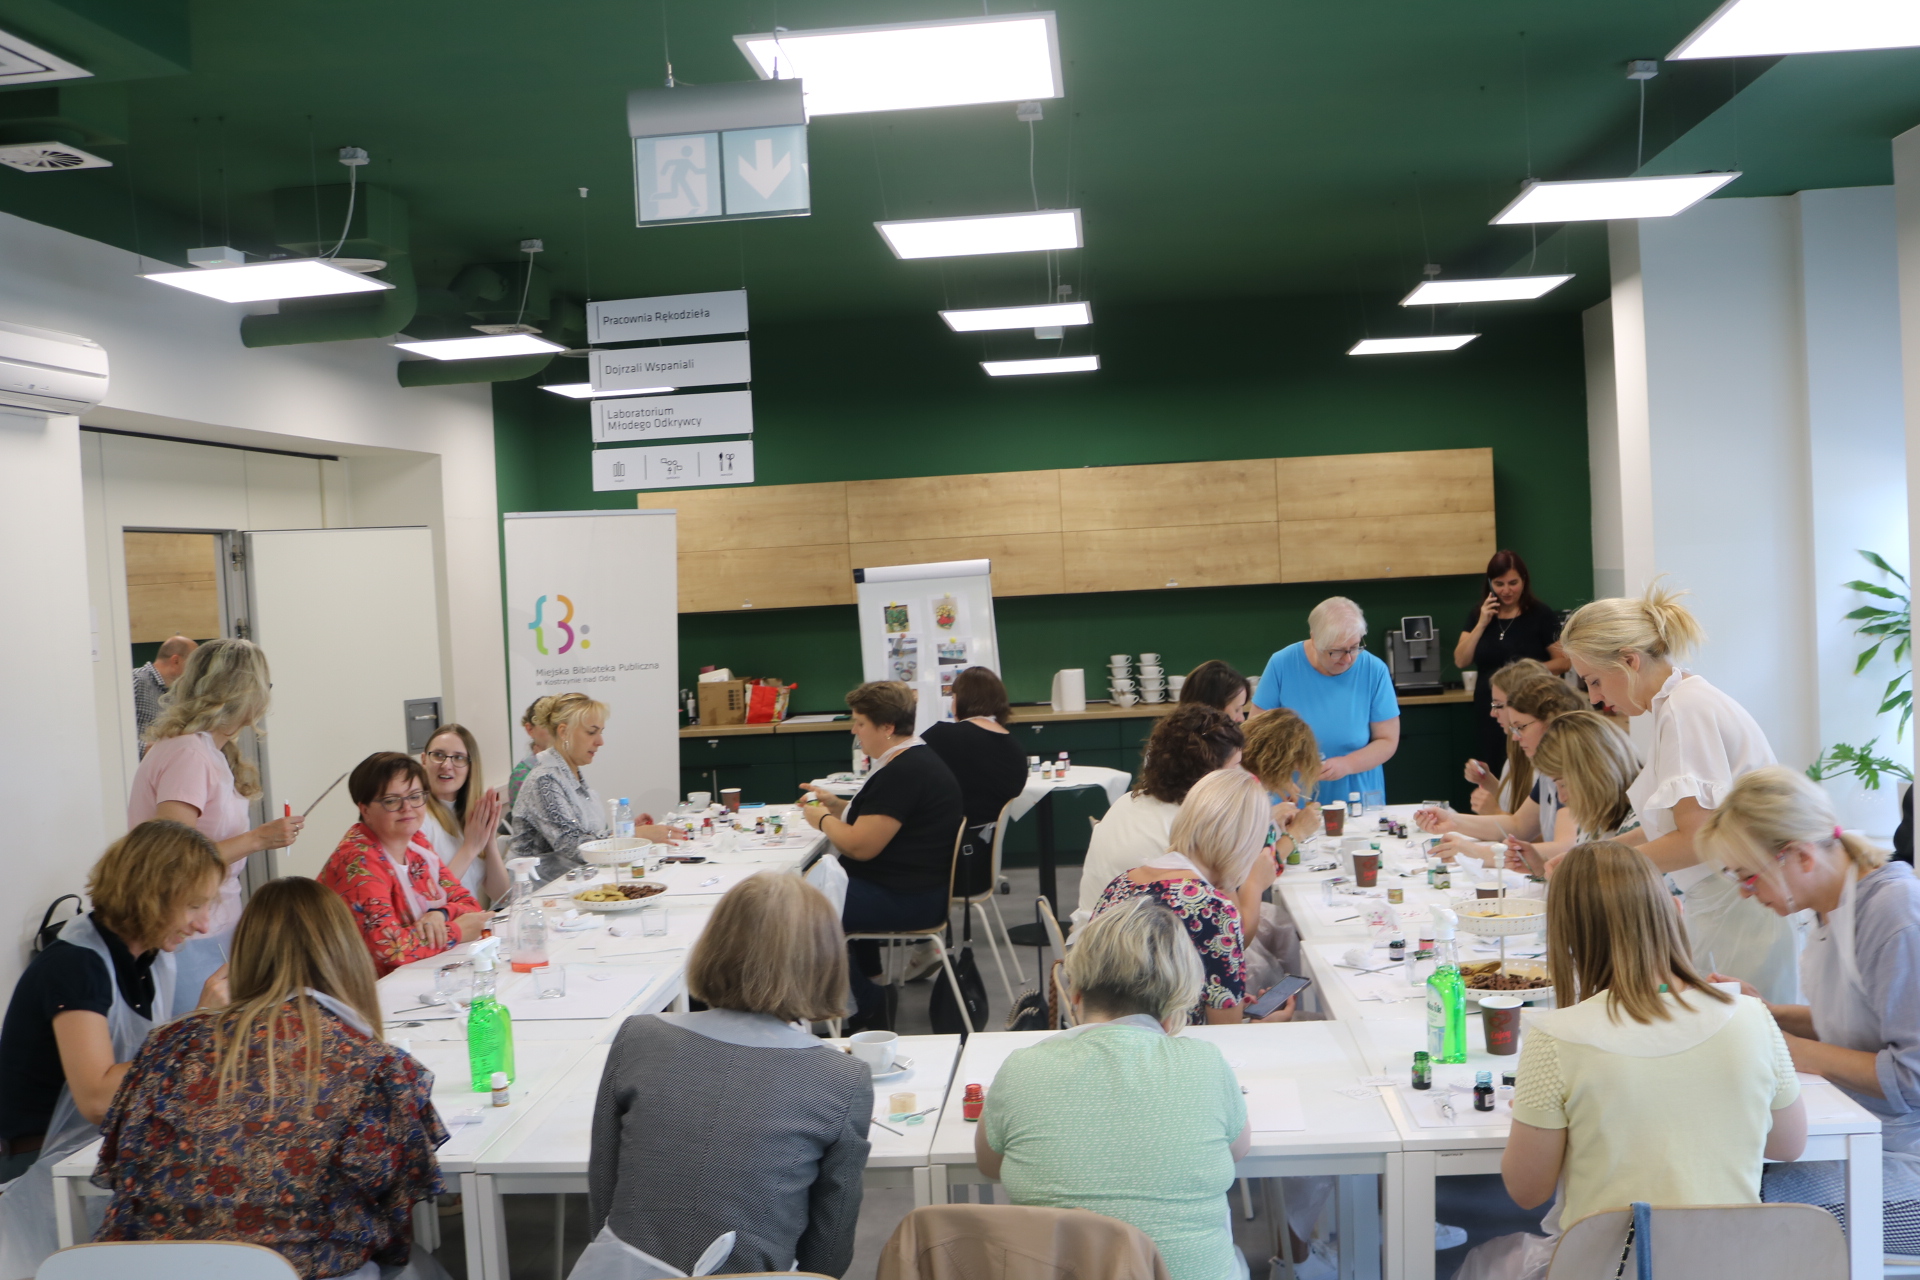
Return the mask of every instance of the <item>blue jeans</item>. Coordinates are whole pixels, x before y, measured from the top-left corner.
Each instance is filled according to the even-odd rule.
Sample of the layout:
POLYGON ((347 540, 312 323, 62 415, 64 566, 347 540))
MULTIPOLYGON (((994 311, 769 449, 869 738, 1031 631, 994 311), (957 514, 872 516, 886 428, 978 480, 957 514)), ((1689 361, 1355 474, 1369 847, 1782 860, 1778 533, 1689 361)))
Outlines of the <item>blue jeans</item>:
MULTIPOLYGON (((945 921, 949 902, 944 888, 905 894, 850 876, 841 922, 847 932, 904 930, 929 927, 945 921)), ((881 987, 872 978, 882 972, 879 941, 849 941, 849 981, 856 1008, 856 1018, 871 1024, 884 1019, 885 997, 881 987)))

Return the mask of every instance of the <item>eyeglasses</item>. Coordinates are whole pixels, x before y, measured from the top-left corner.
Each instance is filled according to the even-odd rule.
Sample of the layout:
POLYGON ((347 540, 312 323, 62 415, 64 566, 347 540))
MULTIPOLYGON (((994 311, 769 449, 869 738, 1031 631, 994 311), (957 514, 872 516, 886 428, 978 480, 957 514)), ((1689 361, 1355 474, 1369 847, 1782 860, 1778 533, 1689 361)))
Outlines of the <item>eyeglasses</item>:
POLYGON ((1364 649, 1364 644, 1347 647, 1328 649, 1323 652, 1327 658, 1337 661, 1351 659, 1364 649))
POLYGON ((426 803, 426 795, 424 791, 416 790, 402 795, 384 795, 377 798, 377 803, 388 812, 397 812, 403 808, 423 808, 426 803))
POLYGON ((1530 720, 1523 724, 1509 719, 1509 728, 1511 735, 1517 739, 1525 731, 1537 726, 1540 722, 1536 720, 1530 720))
POLYGON ((453 753, 437 750, 431 750, 425 753, 429 759, 441 764, 450 763, 463 766, 469 764, 469 756, 464 753, 453 753))

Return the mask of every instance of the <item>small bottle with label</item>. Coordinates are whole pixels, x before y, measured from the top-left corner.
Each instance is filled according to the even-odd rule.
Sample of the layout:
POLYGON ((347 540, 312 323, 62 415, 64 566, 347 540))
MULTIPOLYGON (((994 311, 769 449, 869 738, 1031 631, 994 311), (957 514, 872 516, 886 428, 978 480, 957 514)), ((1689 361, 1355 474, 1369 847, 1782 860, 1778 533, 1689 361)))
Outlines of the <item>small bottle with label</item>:
POLYGON ((613 835, 618 838, 633 838, 635 830, 635 822, 629 798, 622 797, 615 802, 612 829, 613 835))
POLYGON ((1395 936, 1390 939, 1388 946, 1388 960, 1393 963, 1404 963, 1407 955, 1407 946, 1406 939, 1402 936, 1395 936))
POLYGON ((981 1117, 984 1107, 985 1095, 983 1085, 976 1083, 966 1084, 963 1096, 963 1119, 968 1122, 977 1122, 981 1117))
POLYGON ((1065 780, 1071 766, 1068 752, 1062 750, 1058 755, 1055 767, 1055 779, 1065 780))
POLYGON ((509 1079, 505 1071, 494 1071, 491 1077, 491 1105, 496 1108, 510 1105, 511 1100, 509 1079))
POLYGON ((1358 790, 1349 791, 1347 812, 1350 818, 1361 816, 1364 812, 1364 804, 1362 795, 1358 790))
POLYGON ((1476 1076, 1476 1082, 1474 1088, 1474 1109, 1478 1111, 1489 1112, 1494 1110, 1494 1090, 1491 1071, 1479 1071, 1476 1076))
POLYGON ((1413 1059, 1411 1087, 1416 1090, 1429 1090, 1432 1086, 1432 1078, 1431 1055, 1426 1051, 1415 1051, 1413 1059))
POLYGON ((1512 1069, 1504 1069, 1502 1073, 1495 1094, 1496 1099, 1511 1102, 1515 1094, 1516 1082, 1516 1072, 1512 1069))

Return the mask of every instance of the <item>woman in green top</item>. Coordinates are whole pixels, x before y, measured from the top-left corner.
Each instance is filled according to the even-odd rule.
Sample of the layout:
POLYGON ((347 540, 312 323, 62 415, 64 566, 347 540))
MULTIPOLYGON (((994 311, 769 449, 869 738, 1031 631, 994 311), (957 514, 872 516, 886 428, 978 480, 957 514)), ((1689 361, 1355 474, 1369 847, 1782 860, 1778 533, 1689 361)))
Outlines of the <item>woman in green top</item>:
POLYGON ((539 755, 551 747, 549 715, 556 697, 550 694, 537 699, 529 705, 520 722, 529 739, 528 753, 515 765, 510 774, 504 809, 510 816, 522 784, 536 763, 539 755))
POLYGON ((1000 1178, 1014 1204, 1087 1210, 1130 1223, 1154 1240, 1173 1280, 1235 1280, 1246 1272, 1232 1241, 1227 1194, 1251 1143, 1245 1104, 1233 1071, 1213 1043, 1177 1037, 1199 997, 1204 972, 1179 916, 1152 898, 1136 898, 1107 908, 1079 930, 1064 969, 1078 1026, 1011 1055, 996 1075, 976 1138, 976 1162, 983 1175, 1000 1178))

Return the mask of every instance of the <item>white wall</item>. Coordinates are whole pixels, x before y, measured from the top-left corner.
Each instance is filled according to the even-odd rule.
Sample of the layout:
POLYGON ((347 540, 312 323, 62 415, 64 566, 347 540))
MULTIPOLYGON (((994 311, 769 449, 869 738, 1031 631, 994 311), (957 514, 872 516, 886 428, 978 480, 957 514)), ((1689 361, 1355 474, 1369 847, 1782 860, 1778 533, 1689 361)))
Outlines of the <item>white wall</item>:
MULTIPOLYGON (((75 428, 7 425, 0 463, 6 574, 26 637, 19 659, 0 667, 0 700, 16 712, 7 800, 14 838, 0 845, 0 879, 24 895, 2 920, 33 915, 60 889, 77 887, 113 825, 125 780, 109 762, 123 751, 121 685, 87 663, 90 594, 101 615, 102 668, 123 664, 125 637, 110 634, 115 599, 124 618, 124 581, 115 579, 107 547, 118 541, 108 496, 165 516, 152 524, 239 528, 296 524, 426 524, 434 531, 447 711, 477 730, 487 759, 509 764, 511 713, 506 706, 490 395, 487 385, 402 390, 394 378, 395 351, 375 341, 247 350, 238 339, 238 309, 140 279, 160 264, 57 230, 0 214, 0 318, 82 334, 106 346, 112 365, 112 395, 84 419, 89 425, 342 456, 345 466, 321 465, 318 488, 301 478, 302 461, 179 446, 183 453, 155 451, 153 470, 120 467, 98 449, 92 527, 82 495, 82 446, 75 428), (60 711, 85 739, 56 749, 38 722, 50 687, 59 691, 60 711), (70 644, 86 667, 68 668, 70 644), (180 461, 200 454, 203 470, 180 461)), ((9 989, 25 955, 24 924, 0 940, 0 993, 9 989)))
MULTIPOLYGON (((1594 449, 1613 458, 1611 472, 1594 480, 1596 536, 1617 520, 1619 550, 1596 539, 1596 579, 1636 593, 1658 572, 1687 590, 1710 639, 1691 665, 1740 700, 1757 718, 1783 762, 1802 768, 1835 741, 1893 743, 1895 719, 1878 715, 1874 694, 1891 672, 1884 660, 1856 678, 1851 663, 1860 646, 1841 616, 1865 598, 1839 587, 1866 569, 1854 548, 1878 549, 1905 572, 1906 496, 1891 197, 1885 188, 1806 192, 1792 197, 1708 201, 1675 218, 1612 224, 1611 361, 1597 325, 1589 323, 1589 374, 1612 380, 1614 423, 1598 413, 1594 449), (1643 431, 1648 480, 1630 484, 1636 431, 1643 431), (1636 491, 1651 501, 1635 510, 1636 491)), ((1893 790, 1866 793, 1850 780, 1831 784, 1846 823, 1885 835, 1896 822, 1893 790)))

